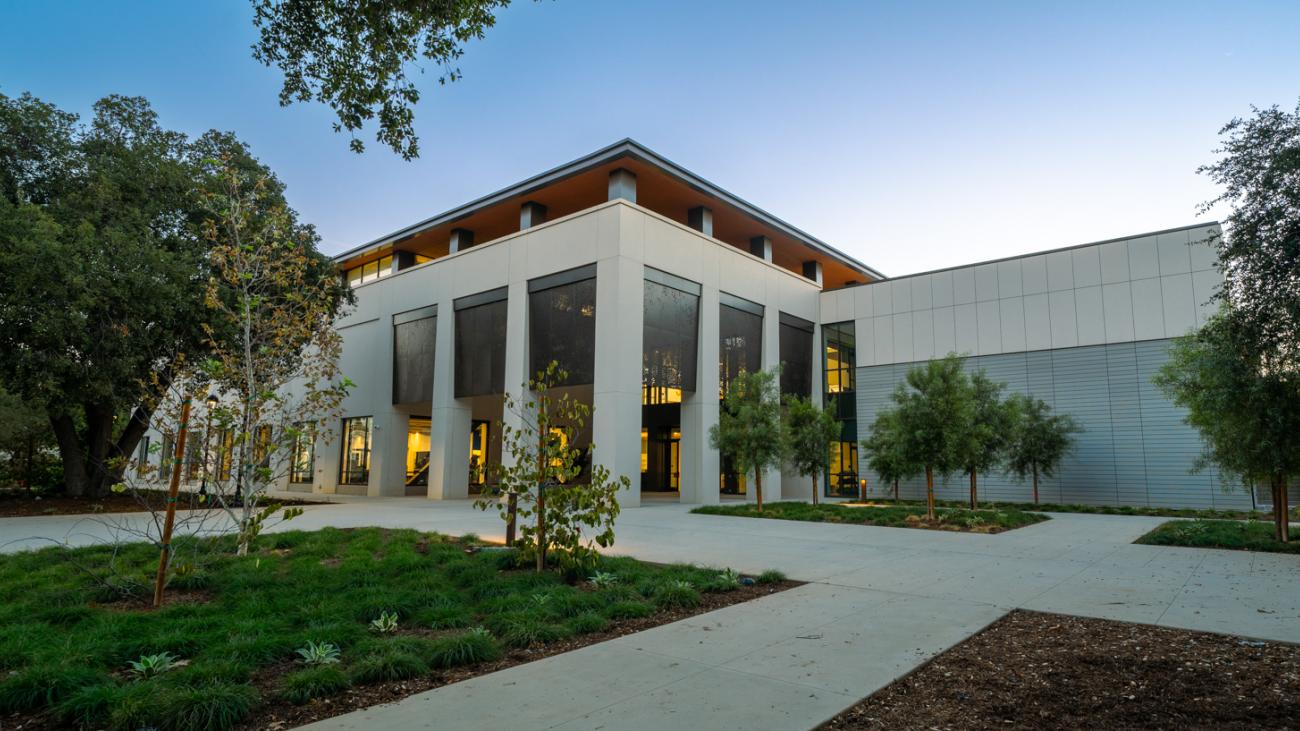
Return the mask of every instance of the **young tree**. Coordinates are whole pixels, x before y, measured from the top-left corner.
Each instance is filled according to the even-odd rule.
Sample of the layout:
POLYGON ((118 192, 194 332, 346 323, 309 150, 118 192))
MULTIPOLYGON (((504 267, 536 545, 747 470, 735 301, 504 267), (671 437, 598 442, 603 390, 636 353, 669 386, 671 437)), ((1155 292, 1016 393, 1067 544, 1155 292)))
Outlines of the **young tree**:
POLYGON ((1198 331, 1175 340, 1170 356, 1153 381, 1173 402, 1188 410, 1184 421, 1197 429, 1205 443, 1205 453, 1193 468, 1199 470, 1212 462, 1229 475, 1235 475, 1250 490, 1256 481, 1266 481, 1271 487, 1276 539, 1281 542, 1289 542, 1288 481, 1300 472, 1300 374, 1283 358, 1274 358, 1272 350, 1261 350, 1258 334, 1253 331, 1250 313, 1224 310, 1211 318, 1198 331))
POLYGON ((408 160, 418 157, 418 141, 413 126, 415 104, 420 100, 420 91, 407 74, 410 66, 417 66, 421 57, 441 69, 438 84, 454 82, 462 76, 454 64, 468 41, 483 38, 486 30, 494 25, 496 13, 507 6, 510 0, 266 0, 252 0, 260 36, 252 51, 255 59, 266 65, 278 67, 285 77, 279 97, 282 107, 297 101, 319 101, 329 106, 336 114, 335 132, 346 131, 351 137, 350 148, 361 153, 365 145, 354 135, 370 120, 378 118, 377 140, 408 160))
POLYGON ((991 381, 981 369, 970 375, 972 403, 971 421, 965 427, 966 440, 962 450, 962 466, 969 476, 970 488, 970 506, 972 510, 977 509, 977 474, 995 469, 1003 462, 1010 436, 1012 421, 1010 408, 1001 395, 1006 384, 991 381))
POLYGON ((505 393, 504 408, 517 416, 520 426, 502 423, 503 451, 511 457, 493 468, 499 485, 474 503, 480 509, 497 508, 505 522, 511 520, 508 503, 501 498, 512 493, 518 496, 517 518, 523 522, 516 545, 533 552, 537 573, 545 570, 549 550, 557 549, 578 566, 589 566, 596 556, 596 546, 607 547, 614 543, 614 523, 619 513, 618 492, 632 488, 627 475, 614 480, 606 466, 594 464, 583 480, 584 453, 576 441, 593 409, 563 393, 557 398, 551 395, 551 388, 566 381, 567 375, 554 360, 523 387, 524 396, 517 398, 505 393), (596 531, 584 541, 585 529, 596 531))
POLYGON ((963 467, 963 451, 966 441, 966 429, 972 418, 974 406, 969 380, 963 371, 960 358, 951 354, 944 358, 911 368, 907 374, 905 383, 899 385, 893 396, 899 429, 899 449, 905 456, 905 463, 923 467, 927 483, 927 517, 932 521, 935 517, 934 475, 938 473, 945 478, 963 467))
POLYGON ((1043 400, 1021 394, 1013 394, 1008 401, 1011 415, 1011 436, 1007 449, 1007 467, 1022 480, 1032 478, 1034 504, 1039 502, 1039 476, 1052 477, 1064 457, 1073 447, 1073 435, 1083 430, 1074 419, 1067 415, 1053 414, 1050 406, 1043 400))
POLYGON ((710 428, 709 436, 711 446, 731 458, 738 473, 753 472, 755 480, 754 484, 758 511, 762 512, 762 472, 779 463, 782 451, 781 409, 776 383, 777 370, 743 372, 730 382, 722 407, 718 423, 710 428))
POLYGON ((876 474, 882 483, 892 484, 895 502, 899 501, 899 481, 920 472, 920 468, 907 462, 908 455, 903 450, 904 442, 896 410, 891 409, 882 411, 878 414, 871 427, 868 435, 861 443, 868 468, 876 474))
POLYGON ((817 406, 809 399, 795 395, 787 399, 782 420, 784 450, 787 463, 799 474, 812 477, 812 504, 819 504, 818 477, 827 470, 832 446, 839 440, 842 428, 832 409, 817 406))

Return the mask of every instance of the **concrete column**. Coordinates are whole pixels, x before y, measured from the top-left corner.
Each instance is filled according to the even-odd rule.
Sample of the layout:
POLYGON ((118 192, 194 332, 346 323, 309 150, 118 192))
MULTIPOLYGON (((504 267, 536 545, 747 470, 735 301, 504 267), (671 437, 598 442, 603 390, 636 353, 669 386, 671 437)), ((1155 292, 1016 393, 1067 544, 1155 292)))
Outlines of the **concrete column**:
POLYGON ((520 214, 520 230, 527 229, 545 222, 547 211, 546 206, 536 202, 530 201, 522 204, 520 214))
POLYGON ((822 262, 814 260, 802 262, 802 270, 803 276, 819 285, 823 285, 823 267, 822 262))
POLYGON ((690 227, 708 236, 713 236, 713 217, 711 209, 701 206, 693 208, 688 211, 688 223, 690 227))
POLYGON ((620 493, 619 500, 623 507, 640 506, 640 470, 641 384, 644 295, 644 266, 638 261, 623 257, 601 259, 597 264, 596 351, 592 425, 595 445, 593 463, 605 466, 614 478, 627 476, 631 488, 620 493))
MULTIPOLYGON (((527 395, 523 386, 529 380, 528 364, 527 281, 511 281, 508 289, 504 387, 505 391, 518 401, 527 395)), ((521 420, 518 413, 507 408, 503 410, 502 419, 505 424, 516 430, 521 427, 521 420)), ((504 466, 514 465, 514 458, 503 446, 501 460, 504 466)), ((497 425, 493 425, 493 431, 497 430, 497 425)))
MULTIPOLYGON (((779 325, 780 317, 779 307, 767 303, 764 308, 763 333, 762 347, 763 351, 762 368, 769 371, 780 364, 780 329, 779 325)), ((763 474, 764 502, 780 500, 782 495, 782 480, 780 467, 773 467, 763 474)), ((746 494, 747 501, 752 502, 757 501, 754 492, 751 488, 746 494)))
POLYGON ((750 252, 754 255, 763 259, 768 262, 772 262, 772 242, 770 238, 766 236, 755 236, 750 239, 750 252))
POLYGON ((433 394, 431 412, 428 499, 466 498, 468 494, 469 433, 471 424, 471 411, 468 406, 454 398, 454 308, 452 299, 447 298, 438 302, 438 319, 435 338, 433 394))
POLYGON ((636 203, 636 190, 637 177, 634 173, 624 168, 620 168, 611 172, 609 176, 608 195, 608 200, 624 199, 636 203))
POLYGON ((407 428, 407 416, 390 408, 376 413, 373 419, 370 480, 368 485, 367 494, 371 496, 402 496, 405 491, 405 459, 407 428))
POLYGON ((325 494, 333 494, 337 492, 341 449, 341 420, 337 418, 330 418, 325 425, 319 428, 314 446, 313 473, 313 492, 325 494))
POLYGON ((449 249, 449 253, 453 254, 465 249, 472 247, 474 243, 474 231, 462 228, 455 228, 450 231, 449 249))
POLYGON ((719 420, 719 326, 720 313, 719 292, 716 287, 705 285, 702 289, 700 300, 697 374, 696 378, 697 388, 695 393, 684 395, 681 416, 681 485, 680 502, 694 504, 717 504, 720 500, 720 456, 718 451, 709 446, 709 431, 719 420))

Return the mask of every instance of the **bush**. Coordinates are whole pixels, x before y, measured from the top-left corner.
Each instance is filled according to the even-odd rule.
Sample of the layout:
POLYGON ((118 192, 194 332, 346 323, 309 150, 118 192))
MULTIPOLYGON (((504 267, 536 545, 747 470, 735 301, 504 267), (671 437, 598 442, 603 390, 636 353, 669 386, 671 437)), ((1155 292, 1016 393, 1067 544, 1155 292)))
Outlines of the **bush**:
POLYGON ((398 650, 392 650, 368 655, 354 663, 349 670, 352 681, 358 683, 371 683, 411 678, 425 674, 429 670, 426 662, 418 655, 398 650))
POLYGON ((435 640, 430 657, 430 664, 436 668, 447 668, 491 661, 500 658, 501 651, 492 635, 485 628, 477 627, 464 633, 435 640))
POLYGON ((313 699, 339 693, 351 685, 350 681, 346 673, 335 665, 321 665, 293 672, 284 677, 280 697, 286 701, 298 705, 304 704, 313 699))
POLYGON ((254 688, 245 684, 212 683, 199 686, 176 688, 160 696, 159 719, 163 727, 177 731, 225 731, 233 727, 248 715, 258 702, 258 694, 254 688))
POLYGON ((787 580, 786 575, 778 570, 770 569, 763 572, 756 577, 756 583, 760 585, 768 585, 781 583, 787 580))
POLYGON ((699 606, 702 600, 699 591, 689 582, 681 580, 664 582, 654 591, 653 598, 657 605, 664 608, 693 608, 699 606))
POLYGON ((50 666, 37 666, 16 673, 0 684, 0 713, 11 713, 38 709, 53 705, 70 696, 84 687, 102 684, 107 678, 101 673, 85 668, 50 666))

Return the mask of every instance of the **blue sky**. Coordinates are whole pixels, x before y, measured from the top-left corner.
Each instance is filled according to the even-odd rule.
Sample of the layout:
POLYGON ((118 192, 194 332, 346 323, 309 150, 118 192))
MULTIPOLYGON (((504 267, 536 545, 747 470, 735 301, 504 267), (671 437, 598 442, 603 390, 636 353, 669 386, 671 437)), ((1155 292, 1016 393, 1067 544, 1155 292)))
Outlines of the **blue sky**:
POLYGON ((330 128, 331 112, 316 105, 277 106, 278 76, 251 59, 251 9, 244 1, 98 2, 12 0, 0 6, 0 93, 30 92, 84 116, 95 99, 112 92, 148 97, 168 127, 196 134, 213 127, 236 131, 287 182, 291 204, 322 231, 324 250, 335 253, 628 136, 891 275, 1195 223, 1198 205, 1215 191, 1194 169, 1211 158, 1220 126, 1252 105, 1294 108, 1300 96, 1300 2, 1148 3, 602 2, 598 0, 515 1, 484 41, 471 44, 461 64, 465 80, 441 89, 430 76, 416 117, 423 157, 410 164, 373 142, 359 157, 330 128))

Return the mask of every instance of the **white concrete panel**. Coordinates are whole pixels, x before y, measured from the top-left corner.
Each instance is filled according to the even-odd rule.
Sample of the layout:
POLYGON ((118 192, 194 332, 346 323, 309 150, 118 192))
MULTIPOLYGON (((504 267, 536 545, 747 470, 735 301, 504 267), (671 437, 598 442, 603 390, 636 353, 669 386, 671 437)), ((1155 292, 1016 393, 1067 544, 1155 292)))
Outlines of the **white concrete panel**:
POLYGON ((1055 292, 1073 289, 1074 285, 1073 266, 1073 260, 1070 251, 1059 251, 1046 254, 1048 291, 1055 292))
POLYGON ((1216 227, 1207 227, 1189 230, 1189 249, 1192 272, 1214 269, 1217 260, 1217 247, 1220 242, 1218 231, 1216 227))
POLYGON ((953 303, 958 305, 976 302, 974 273, 972 268, 966 267, 951 271, 953 282, 953 303))
POLYGON ((933 310, 933 327, 934 343, 933 352, 941 357, 955 351, 956 347, 954 307, 943 307, 933 310))
POLYGON ((1023 293, 1023 277, 1021 260, 1016 259, 1000 262, 997 265, 999 298, 1020 297, 1023 293))
POLYGON ((873 339, 876 364, 886 364, 896 362, 894 355, 893 328, 893 320, 891 315, 873 317, 873 339))
POLYGON ((1151 236, 1130 240, 1128 245, 1129 253, 1129 263, 1130 277, 1134 280, 1144 279, 1159 276, 1159 269, 1156 242, 1156 238, 1151 236))
POLYGON ((819 321, 822 323, 833 323, 840 322, 842 319, 839 312, 839 299, 835 296, 837 292, 823 292, 819 297, 819 321))
POLYGON ((1163 276, 1175 274, 1187 273, 1191 271, 1191 258, 1188 232, 1184 230, 1176 232, 1157 235, 1157 245, 1160 273, 1163 276))
POLYGON ((855 321, 856 356, 860 365, 875 365, 879 363, 876 357, 874 330, 874 318, 860 318, 855 321))
POLYGON ((1047 293, 1029 295, 1023 298, 1025 314, 1025 331, 1026 349, 1031 350, 1051 349, 1051 329, 1048 298, 1047 293))
POLYGON ((1096 286, 1076 288, 1075 293, 1076 319, 1078 331, 1078 345, 1088 345, 1099 344, 1105 342, 1105 326, 1101 286, 1096 286))
POLYGON ((912 325, 913 317, 912 313, 899 313, 892 316, 894 348, 893 354, 895 362, 908 362, 914 360, 913 335, 912 325))
POLYGON ((1050 292, 1048 301, 1051 324, 1051 342, 1053 348, 1068 347, 1078 346, 1078 335, 1074 294, 1073 290, 1057 292, 1050 292))
POLYGON ((1162 297, 1166 336, 1173 337, 1185 334, 1196 327, 1196 309, 1191 274, 1180 274, 1169 276, 1161 276, 1162 297))
POLYGON ((892 297, 892 282, 888 281, 884 281, 868 286, 872 293, 873 315, 877 317, 894 313, 892 297))
POLYGON ((1000 306, 997 300, 977 302, 977 322, 978 346, 977 355, 1001 353, 1003 348, 1001 335, 1000 312, 1000 306))
POLYGON ((932 298, 932 278, 929 274, 910 278, 911 288, 911 300, 912 308, 917 311, 928 310, 934 306, 932 298))
POLYGON ((893 303, 893 313, 898 314, 913 311, 911 283, 910 279, 901 279, 891 283, 890 287, 893 303))
POLYGON ((1196 327, 1202 326, 1205 322, 1218 308, 1218 303, 1212 301, 1220 286, 1221 278, 1218 271, 1212 270, 1193 271, 1192 275, 1193 293, 1196 306, 1196 327))
POLYGON ((1124 241, 1105 243, 1099 248, 1102 283, 1107 284, 1129 281, 1129 263, 1128 242, 1124 241))
POLYGON ((976 304, 971 303, 954 306, 955 342, 954 351, 962 355, 972 355, 978 352, 978 328, 976 304))
POLYGON ((1071 250, 1074 274, 1074 287, 1079 288, 1099 285, 1101 281, 1099 247, 1092 246, 1071 250))
POLYGON ((954 304, 953 280, 951 270, 930 274, 933 308, 948 307, 954 304))
POLYGON ((1041 255, 1024 258, 1021 263, 1023 284, 1023 293, 1027 295, 1038 294, 1047 292, 1047 280, 1046 257, 1041 255))
POLYGON ((854 313, 856 318, 869 318, 874 316, 874 298, 873 291, 876 285, 862 285, 851 288, 854 305, 854 313))
POLYGON ((1134 326, 1134 339, 1139 340, 1165 338, 1165 331, 1160 278, 1153 278, 1132 282, 1131 286, 1134 326))
POLYGON ((927 360, 935 357, 934 338, 934 311, 929 309, 912 312, 913 344, 913 359, 918 360, 927 360))
POLYGON ((1133 308, 1130 283, 1125 281, 1102 286, 1102 296, 1105 324, 1105 334, 1106 342, 1111 343, 1132 341, 1134 337, 1134 327, 1133 308))
POLYGON ((976 287, 976 300, 981 302, 999 299, 999 294, 997 264, 983 264, 974 268, 976 287))
POLYGON ((1024 298, 1014 297, 1005 299, 999 300, 1001 335, 1001 344, 1003 352, 1018 352, 1026 349, 1026 340, 1024 298))

